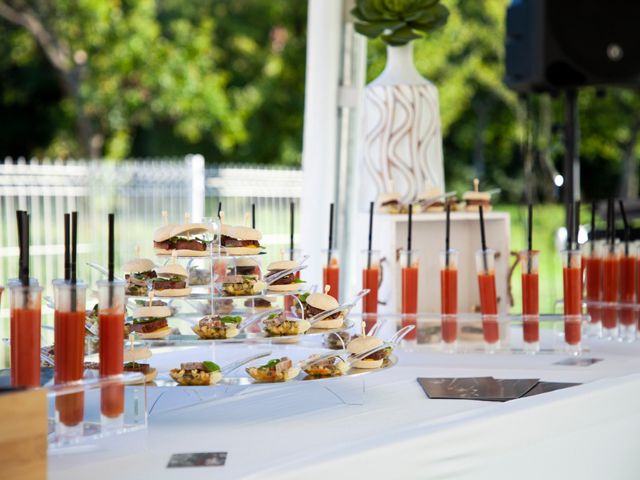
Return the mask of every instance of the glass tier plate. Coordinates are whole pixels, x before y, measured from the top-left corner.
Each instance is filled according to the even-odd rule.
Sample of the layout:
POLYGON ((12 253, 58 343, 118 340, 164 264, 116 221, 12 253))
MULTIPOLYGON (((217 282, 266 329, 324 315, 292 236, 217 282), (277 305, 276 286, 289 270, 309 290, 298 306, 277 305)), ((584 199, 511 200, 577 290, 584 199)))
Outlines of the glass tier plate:
POLYGON ((157 378, 152 382, 147 384, 147 387, 168 388, 178 387, 182 389, 196 388, 197 389, 222 387, 227 386, 248 386, 261 387, 278 385, 287 386, 312 383, 333 381, 346 378, 354 378, 385 371, 393 367, 397 364, 398 360, 395 355, 391 355, 383 364, 382 367, 375 369, 362 369, 352 368, 346 373, 340 376, 330 377, 309 377, 302 371, 298 376, 286 382, 258 382, 249 376, 233 377, 223 377, 221 381, 214 385, 202 386, 182 386, 177 384, 167 373, 159 374, 157 378))
MULTIPOLYGON (((262 250, 257 253, 248 254, 244 255, 230 255, 223 253, 215 252, 208 255, 193 255, 185 254, 175 256, 178 258, 210 259, 222 259, 245 258, 254 258, 262 256, 267 254, 266 250, 262 250)), ((169 254, 159 254, 155 253, 156 257, 163 259, 171 259, 173 255, 169 254)))
MULTIPOLYGON (((233 296, 217 294, 203 293, 191 293, 190 295, 177 297, 155 296, 154 300, 170 301, 171 300, 210 300, 231 299, 240 300, 255 299, 267 297, 280 297, 296 295, 305 293, 305 290, 301 288, 300 290, 291 292, 278 292, 265 290, 264 292, 251 295, 243 295, 233 296)), ((149 296, 131 296, 129 295, 125 298, 132 300, 148 300, 149 296)), ((198 287, 203 287, 199 285, 198 287)))
POLYGON ((170 335, 163 339, 144 339, 136 338, 135 340, 146 345, 155 347, 168 346, 178 346, 201 345, 209 343, 232 343, 255 342, 288 343, 293 343, 306 338, 340 332, 351 329, 354 325, 351 320, 346 320, 341 327, 333 329, 326 329, 312 328, 302 335, 288 336, 268 336, 263 332, 256 333, 242 332, 235 337, 226 339, 203 339, 194 334, 170 335))

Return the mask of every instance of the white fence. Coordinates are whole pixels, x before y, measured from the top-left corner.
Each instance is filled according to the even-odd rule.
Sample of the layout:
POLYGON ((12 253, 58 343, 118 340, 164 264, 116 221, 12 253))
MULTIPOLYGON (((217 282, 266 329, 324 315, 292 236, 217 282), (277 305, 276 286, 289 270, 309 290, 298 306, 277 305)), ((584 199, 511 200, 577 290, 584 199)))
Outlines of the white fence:
POLYGON ((297 213, 301 191, 301 171, 296 169, 231 167, 207 168, 201 155, 190 155, 181 159, 157 159, 114 162, 101 160, 87 161, 13 160, 9 158, 0 164, 0 284, 6 284, 7 278, 17 276, 18 248, 15 209, 27 209, 30 214, 31 240, 31 273, 45 285, 63 275, 63 214, 72 210, 79 211, 79 277, 93 282, 98 277, 84 265, 90 260, 106 264, 107 212, 116 211, 116 265, 132 256, 138 244, 143 255, 152 255, 152 230, 162 222, 161 212, 166 209, 172 219, 178 222, 187 211, 194 220, 204 216, 215 216, 220 201, 225 214, 225 220, 230 223, 243 223, 252 203, 256 203, 256 224, 263 231, 265 244, 270 247, 272 259, 288 244, 289 220, 289 204, 294 202, 297 213))

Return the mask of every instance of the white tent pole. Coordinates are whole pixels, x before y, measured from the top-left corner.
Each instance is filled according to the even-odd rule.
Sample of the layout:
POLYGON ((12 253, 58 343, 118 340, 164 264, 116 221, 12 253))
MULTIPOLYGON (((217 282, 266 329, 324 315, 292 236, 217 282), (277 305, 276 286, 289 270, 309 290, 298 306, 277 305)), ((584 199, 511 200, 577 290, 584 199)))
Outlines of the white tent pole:
POLYGON ((311 283, 321 282, 322 274, 322 257, 319 250, 326 247, 326 232, 328 228, 328 207, 336 196, 336 144, 337 134, 338 88, 340 71, 343 0, 308 0, 308 18, 303 149, 303 194, 301 202, 300 244, 305 252, 311 255, 309 266, 304 277, 311 283))

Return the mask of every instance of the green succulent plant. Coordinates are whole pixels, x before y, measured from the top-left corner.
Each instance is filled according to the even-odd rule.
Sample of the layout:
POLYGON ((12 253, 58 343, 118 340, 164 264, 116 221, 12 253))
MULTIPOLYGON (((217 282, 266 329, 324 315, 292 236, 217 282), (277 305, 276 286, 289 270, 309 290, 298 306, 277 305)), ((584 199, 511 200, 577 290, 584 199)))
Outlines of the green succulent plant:
POLYGON ((429 33, 444 25, 449 17, 449 10, 437 0, 357 0, 356 5, 350 13, 358 20, 355 24, 355 30, 359 33, 373 39, 379 37, 389 45, 394 46, 404 45, 429 33))

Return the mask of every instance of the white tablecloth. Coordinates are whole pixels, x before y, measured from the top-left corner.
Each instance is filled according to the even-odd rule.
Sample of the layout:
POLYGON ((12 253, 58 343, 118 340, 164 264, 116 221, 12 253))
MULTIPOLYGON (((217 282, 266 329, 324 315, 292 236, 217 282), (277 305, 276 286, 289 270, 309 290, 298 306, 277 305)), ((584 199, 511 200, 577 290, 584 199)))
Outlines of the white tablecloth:
MULTIPOLYGON (((526 355, 443 354, 419 348, 399 352, 399 366, 367 377, 363 405, 345 405, 321 388, 304 386, 235 397, 233 401, 206 403, 171 412, 151 414, 147 435, 132 434, 128 446, 126 436, 102 440, 100 451, 50 456, 50 479, 191 479, 272 478, 276 479, 395 478, 553 478, 640 479, 640 373, 640 344, 616 344, 597 341, 586 356, 605 359, 588 367, 571 367, 552 365, 564 355, 526 355), (416 377, 488 376, 499 378, 539 378, 549 381, 583 382, 581 386, 504 403, 458 400, 429 400, 416 382, 416 377), (166 465, 172 453, 228 451, 226 466, 167 469, 166 465)), ((220 363, 245 355, 247 347, 230 347, 216 351, 220 363)), ((158 367, 176 365, 174 352, 153 356, 158 367)), ((212 353, 206 349, 191 352, 193 360, 212 353)), ((291 356, 304 353, 290 349, 291 356)), ((156 394, 149 390, 150 404, 156 394)))

